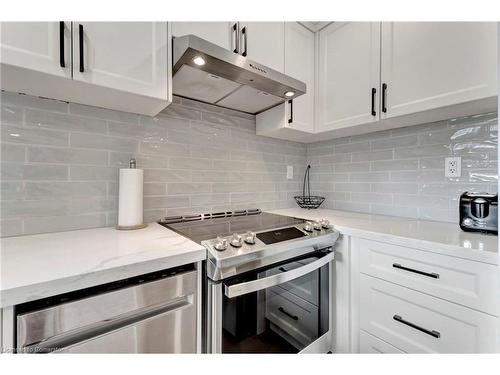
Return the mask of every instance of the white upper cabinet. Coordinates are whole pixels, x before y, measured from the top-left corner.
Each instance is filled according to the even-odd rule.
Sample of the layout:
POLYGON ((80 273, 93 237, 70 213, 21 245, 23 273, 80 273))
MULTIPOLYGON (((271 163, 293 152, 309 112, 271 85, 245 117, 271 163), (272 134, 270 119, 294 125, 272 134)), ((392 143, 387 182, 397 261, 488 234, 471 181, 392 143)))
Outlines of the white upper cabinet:
POLYGON ((284 72, 285 60, 285 22, 240 22, 240 54, 247 57, 256 62, 264 65, 280 72, 284 72))
POLYGON ((367 124, 379 120, 378 106, 379 98, 380 60, 380 23, 370 22, 346 22, 344 23, 334 23, 319 32, 318 75, 319 94, 317 100, 317 110, 318 118, 316 132, 320 132, 351 127, 362 124, 367 124))
POLYGON ((44 73, 55 76, 71 78, 71 23, 59 22, 2 22, 0 28, 1 42, 1 63, 44 73))
POLYGON ((236 23, 224 22, 172 22, 172 36, 177 37, 192 34, 231 51, 235 48, 237 31, 235 27, 234 31, 232 26, 237 24, 236 23))
POLYGON ((298 23, 294 22, 286 22, 285 33, 285 64, 284 73, 305 83, 307 93, 293 100, 293 115, 292 122, 288 124, 291 128, 303 131, 310 132, 314 132, 314 95, 315 87, 314 83, 315 79, 315 34, 298 23))
POLYGON ((381 82, 387 84, 386 103, 386 112, 381 113, 383 119, 477 100, 497 95, 497 27, 495 22, 395 22, 382 24, 381 82))
POLYGON ((257 115, 256 120, 257 134, 298 141, 306 141, 308 136, 314 132, 315 76, 315 34, 296 22, 287 22, 285 25, 283 58, 284 62, 284 73, 306 84, 306 93, 296 98, 257 115))
POLYGON ((171 101, 171 52, 168 22, 10 22, 1 24, 1 89, 9 91, 141 114, 155 115, 167 106, 171 101))
POLYGON ((73 22, 73 29, 73 79, 91 84, 160 99, 167 99, 167 83, 168 39, 167 24, 160 22, 73 22))

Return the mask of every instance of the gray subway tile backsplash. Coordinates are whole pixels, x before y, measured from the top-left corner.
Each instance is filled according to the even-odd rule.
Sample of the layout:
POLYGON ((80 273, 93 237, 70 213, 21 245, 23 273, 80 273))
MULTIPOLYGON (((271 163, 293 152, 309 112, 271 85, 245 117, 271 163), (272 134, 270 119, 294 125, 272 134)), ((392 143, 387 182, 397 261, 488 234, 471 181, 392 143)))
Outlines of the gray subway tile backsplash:
POLYGON ((497 114, 491 113, 375 133, 320 142, 308 145, 255 135, 255 116, 175 97, 174 103, 156 117, 150 117, 4 92, 1 96, 1 173, 1 236, 7 236, 116 225, 118 192, 118 169, 127 166, 131 157, 136 158, 138 167, 144 169, 144 216, 146 221, 159 220, 162 216, 253 207, 268 209, 295 207, 294 196, 302 193, 302 180, 307 164, 311 165, 311 193, 326 196, 323 207, 362 212, 446 221, 457 221, 457 196, 466 189, 496 191, 497 171, 497 114), (463 175, 458 179, 444 178, 444 156, 462 155, 463 175), (286 165, 294 165, 293 180, 286 180, 286 165))
POLYGON ((348 183, 333 183, 333 190, 323 185, 317 185, 314 193, 326 195, 324 207, 346 210, 439 221, 458 222, 458 197, 465 191, 477 191, 496 192, 498 176, 497 167, 497 113, 486 113, 476 115, 385 131, 359 136, 319 142, 307 146, 308 162, 311 166, 311 181, 334 182, 341 176, 348 175, 348 183), (462 156, 462 176, 458 178, 448 178, 444 176, 444 161, 447 156, 462 156), (337 154, 340 149, 343 153, 337 154))
POLYGON ((166 215, 255 207, 274 209, 294 206, 293 195, 297 195, 301 189, 300 181, 306 165, 306 145, 262 137, 255 135, 255 116, 178 98, 158 116, 150 117, 4 92, 1 97, 2 118, 1 125, 2 176, 1 195, 2 236, 38 233, 94 227, 116 225, 118 197, 118 169, 128 166, 130 158, 136 158, 138 167, 144 169, 144 197, 145 221, 155 221, 166 215), (286 165, 294 165, 294 179, 290 181, 286 179, 286 165))

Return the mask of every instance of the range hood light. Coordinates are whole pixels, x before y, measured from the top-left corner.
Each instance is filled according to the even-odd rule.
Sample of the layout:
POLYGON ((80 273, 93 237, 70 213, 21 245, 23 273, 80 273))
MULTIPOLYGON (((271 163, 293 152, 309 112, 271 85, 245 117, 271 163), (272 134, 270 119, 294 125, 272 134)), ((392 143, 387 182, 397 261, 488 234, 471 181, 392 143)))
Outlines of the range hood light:
POLYGON ((287 97, 293 97, 295 94, 295 92, 291 91, 287 91, 283 94, 287 97))
POLYGON ((205 65, 205 63, 206 63, 204 58, 200 56, 197 56, 193 58, 193 61, 196 65, 201 66, 205 65))

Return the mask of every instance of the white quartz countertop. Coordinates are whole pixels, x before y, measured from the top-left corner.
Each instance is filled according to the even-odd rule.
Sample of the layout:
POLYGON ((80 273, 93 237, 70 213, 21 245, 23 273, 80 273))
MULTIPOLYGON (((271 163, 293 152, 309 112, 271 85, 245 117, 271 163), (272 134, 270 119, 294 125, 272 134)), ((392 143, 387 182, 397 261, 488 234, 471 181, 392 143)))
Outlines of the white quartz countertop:
POLYGON ((458 224, 436 222, 396 217, 348 212, 336 210, 323 209, 307 210, 298 207, 294 208, 269 211, 278 214, 292 216, 312 220, 327 219, 343 234, 410 247, 492 264, 499 264, 498 247, 498 236, 462 231, 458 224))
POLYGON ((177 266, 206 259, 206 252, 204 247, 156 223, 152 223, 143 229, 131 231, 119 231, 113 228, 103 228, 24 236, 4 238, 0 239, 0 259, 1 263, 0 286, 0 307, 5 307, 71 291, 177 266))

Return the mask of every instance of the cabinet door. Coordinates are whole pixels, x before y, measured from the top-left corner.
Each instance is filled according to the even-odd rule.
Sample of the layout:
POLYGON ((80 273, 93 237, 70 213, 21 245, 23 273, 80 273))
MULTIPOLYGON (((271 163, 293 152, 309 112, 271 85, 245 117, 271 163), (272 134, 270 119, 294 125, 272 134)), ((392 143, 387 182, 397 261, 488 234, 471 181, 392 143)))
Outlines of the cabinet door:
POLYGON ((395 354, 404 353, 404 352, 368 333, 360 329, 359 340, 360 338, 360 353, 365 354, 395 354))
POLYGON ((380 63, 380 23, 368 22, 349 22, 345 23, 334 23, 319 32, 319 63, 318 82, 319 86, 318 109, 318 131, 334 130, 377 121, 379 117, 378 111, 380 63), (375 94, 371 92, 375 89, 375 94))
POLYGON ((240 53, 257 62, 280 72, 284 72, 285 48, 285 22, 240 22, 240 53))
POLYGON ((442 107, 497 95, 497 45, 496 22, 395 22, 393 23, 382 23, 382 54, 381 79, 387 86, 386 112, 382 114, 382 118, 392 117, 442 107))
POLYGON ((293 121, 287 125, 293 129, 311 132, 314 130, 314 93, 315 87, 314 83, 315 67, 315 37, 313 33, 301 25, 295 22, 287 22, 285 30, 285 62, 284 73, 301 81, 306 84, 306 94, 303 95, 293 100, 293 121))
POLYGON ((234 49, 236 30, 231 29, 234 23, 226 22, 172 22, 172 35, 175 37, 187 35, 195 35, 210 42, 218 45, 226 49, 234 49))
POLYGON ((44 73, 55 76, 71 78, 71 23, 49 22, 2 22, 0 26, 1 63, 38 72, 44 73))
POLYGON ((166 22, 73 22, 73 79, 91 84, 152 98, 168 100, 168 30, 166 22), (83 54, 79 53, 83 48, 83 54))
POLYGON ((370 276, 360 274, 360 305, 359 309, 361 329, 408 353, 481 353, 494 352, 496 348, 496 335, 497 317, 487 314, 422 293, 370 276))

